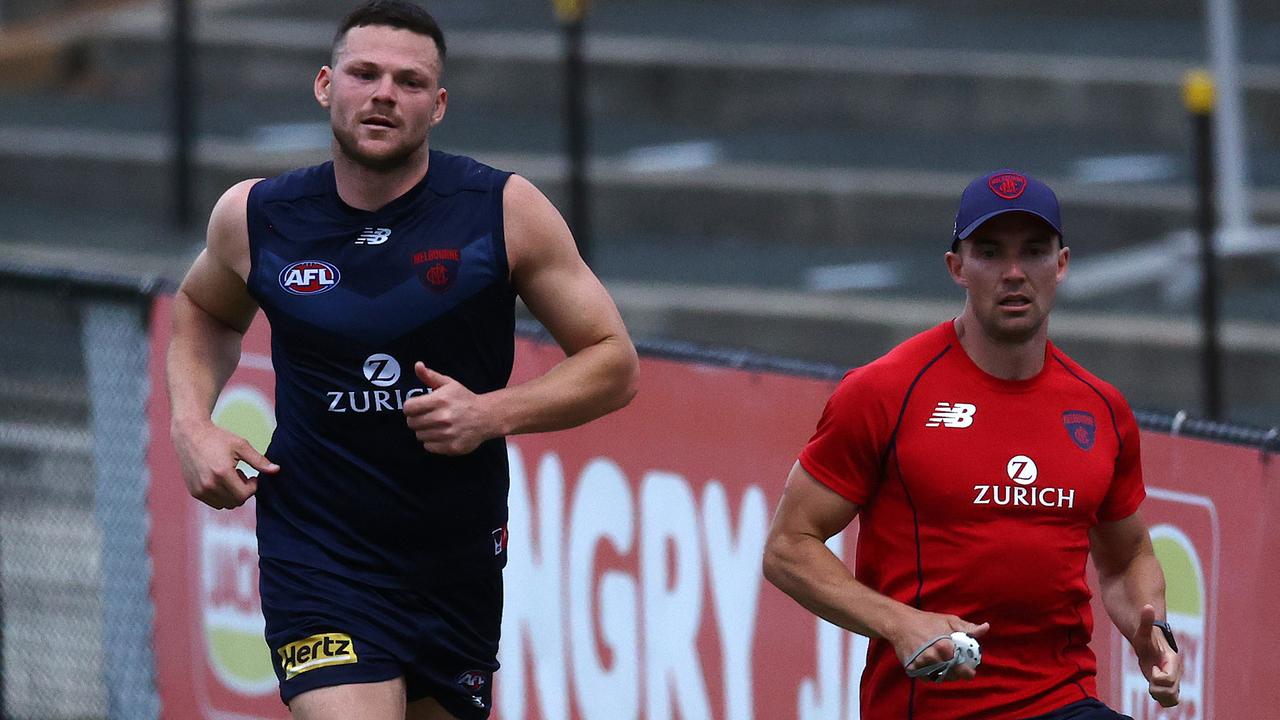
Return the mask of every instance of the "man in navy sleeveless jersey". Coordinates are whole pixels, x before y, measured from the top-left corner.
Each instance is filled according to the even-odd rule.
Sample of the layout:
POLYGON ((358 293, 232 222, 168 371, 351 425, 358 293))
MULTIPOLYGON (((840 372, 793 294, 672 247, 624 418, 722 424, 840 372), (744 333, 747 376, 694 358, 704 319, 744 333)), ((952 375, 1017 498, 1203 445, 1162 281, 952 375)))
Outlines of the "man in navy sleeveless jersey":
POLYGON ((962 314, 906 341, 886 355, 847 374, 827 404, 816 430, 791 472, 767 542, 763 568, 768 579, 822 618, 871 639, 861 685, 861 717, 868 720, 1110 720, 1123 718, 1097 699, 1096 660, 1088 645, 1093 625, 1085 559, 1094 558, 1107 613, 1132 646, 1153 697, 1163 706, 1177 705, 1181 664, 1165 614, 1164 578, 1139 510, 1144 494, 1137 423, 1122 394, 1075 363, 1048 339, 1048 316, 1068 263, 1056 194, 1039 180, 1014 171, 998 171, 971 182, 962 195, 946 263, 953 280, 967 291, 962 314), (854 573, 823 544, 860 515, 854 573), (957 643, 967 651, 973 638, 981 645, 980 662, 955 663, 957 643))
POLYGON ((315 98, 329 113, 334 137, 331 162, 268 179, 243 181, 227 191, 212 210, 206 246, 177 292, 167 368, 173 415, 171 432, 191 495, 214 508, 236 508, 256 494, 262 601, 267 637, 283 700, 298 720, 427 720, 488 718, 502 607, 501 569, 505 565, 508 474, 505 435, 570 428, 624 406, 635 393, 638 363, 632 343, 607 292, 579 257, 569 230, 550 202, 524 178, 429 148, 429 133, 444 117, 449 95, 440 85, 445 59, 444 35, 428 13, 404 0, 374 0, 353 11, 338 28, 330 61, 314 79, 315 98), (214 402, 238 362, 241 339, 259 307, 271 323, 278 426, 265 455, 209 421, 214 402), (514 350, 514 302, 518 295, 566 351, 566 359, 540 378, 508 388, 514 350), (252 479, 235 470, 241 460, 261 473, 252 479))

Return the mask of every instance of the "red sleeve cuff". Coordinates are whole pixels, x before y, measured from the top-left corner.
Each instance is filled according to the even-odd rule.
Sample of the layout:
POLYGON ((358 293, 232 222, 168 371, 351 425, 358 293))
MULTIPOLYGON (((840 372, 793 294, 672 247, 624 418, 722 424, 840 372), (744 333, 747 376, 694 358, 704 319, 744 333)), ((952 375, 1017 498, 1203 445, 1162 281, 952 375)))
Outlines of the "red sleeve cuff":
POLYGON ((1139 487, 1136 493, 1127 501, 1112 508, 1108 511, 1099 513, 1099 520, 1103 522, 1111 522, 1127 518, 1137 512, 1140 506, 1145 499, 1146 495, 1145 487, 1139 487))
POLYGON ((868 498, 865 493, 851 486, 847 478, 843 478, 823 467, 806 453, 802 453, 798 459, 802 468, 818 481, 846 500, 858 506, 865 506, 868 498))

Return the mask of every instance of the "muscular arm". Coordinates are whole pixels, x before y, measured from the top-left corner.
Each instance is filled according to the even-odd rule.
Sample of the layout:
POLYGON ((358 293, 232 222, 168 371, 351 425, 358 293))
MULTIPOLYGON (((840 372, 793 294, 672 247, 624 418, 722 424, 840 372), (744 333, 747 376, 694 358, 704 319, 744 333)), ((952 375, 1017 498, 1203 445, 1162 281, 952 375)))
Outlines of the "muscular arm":
POLYGON ((1178 699, 1178 683, 1181 673, 1180 659, 1167 644, 1161 631, 1152 625, 1152 621, 1166 616, 1164 575, 1155 555, 1147 528, 1139 512, 1127 518, 1101 523, 1090 531, 1091 553, 1098 573, 1104 607, 1115 625, 1130 642, 1138 658, 1140 666, 1150 682, 1149 691, 1154 698, 1166 707, 1176 704, 1178 699))
POLYGON ((213 303, 209 300, 220 296, 211 286, 233 284, 219 277, 232 274, 224 267, 219 266, 206 249, 197 259, 174 299, 171 337, 166 364, 167 376, 174 425, 200 424, 208 421, 216 398, 238 364, 243 336, 252 315, 252 307, 246 320, 240 313, 218 313, 216 306, 227 302, 225 294, 213 303))
MULTIPOLYGON (((790 474, 766 543, 763 567, 764 577, 807 609, 831 623, 871 638, 883 638, 893 644, 900 660, 905 662, 920 645, 938 636, 961 630, 977 638, 986 632, 987 624, 975 625, 954 616, 922 612, 873 590, 857 580, 844 563, 825 545, 825 541, 845 528, 857 514, 859 507, 841 497, 814 478, 797 461, 790 474)), ((950 658, 953 650, 949 641, 943 641, 919 657, 912 667, 922 666, 950 658)), ((954 671, 958 679, 974 677, 972 668, 961 666, 954 671)))
POLYGON ((545 326, 566 354, 566 358, 545 374, 524 383, 474 397, 452 380, 417 364, 414 371, 434 391, 405 403, 410 426, 429 451, 450 454, 468 453, 481 442, 492 437, 564 429, 582 424, 626 405, 637 391, 638 363, 636 352, 611 297, 580 257, 566 224, 548 200, 527 180, 512 175, 504 190, 504 224, 512 284, 533 315, 545 326))
POLYGON ((1151 605, 1159 618, 1165 617, 1165 585, 1163 573, 1155 554, 1145 525, 1138 512, 1129 517, 1118 521, 1101 523, 1090 532, 1091 552, 1099 577, 1103 603, 1114 624, 1126 638, 1134 638, 1139 628, 1139 612, 1144 605, 1151 605))
POLYGON ((243 503, 256 487, 234 470, 237 460, 244 460, 261 471, 271 471, 272 466, 245 441, 215 427, 209 418, 217 397, 238 363, 243 336, 257 309, 245 286, 249 262, 245 203, 252 180, 233 186, 218 202, 210 218, 207 248, 197 257, 174 298, 172 332, 166 360, 166 377, 171 406, 171 434, 183 468, 184 478, 192 495, 216 508, 234 507, 243 503))
POLYGON ((566 354, 566 358, 547 373, 528 382, 496 392, 494 399, 500 402, 503 434, 548 431, 575 426, 627 405, 636 392, 639 360, 612 298, 581 258, 568 228, 556 209, 533 185, 518 175, 509 179, 504 194, 504 213, 512 282, 528 309, 548 330, 566 354))
POLYGON ((763 565, 764 577, 807 609, 831 623, 871 638, 885 638, 911 608, 872 590, 857 580, 842 560, 825 545, 826 540, 843 530, 855 517, 859 508, 818 482, 797 462, 790 473, 767 539, 763 565))

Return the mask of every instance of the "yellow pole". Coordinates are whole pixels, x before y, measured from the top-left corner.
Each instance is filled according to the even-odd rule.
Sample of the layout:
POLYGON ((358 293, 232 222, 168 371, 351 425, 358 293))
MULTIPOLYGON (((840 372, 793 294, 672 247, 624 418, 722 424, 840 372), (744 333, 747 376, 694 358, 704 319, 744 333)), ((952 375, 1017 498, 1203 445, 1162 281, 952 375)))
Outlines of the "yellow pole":
POLYGON ((581 22, 589 12, 591 0, 553 0, 555 12, 561 23, 568 24, 581 22))
POLYGON ((1215 90, 1213 77, 1209 72, 1203 69, 1196 69, 1187 72, 1184 77, 1183 97, 1185 106, 1189 112, 1199 115, 1207 115, 1213 111, 1215 103, 1215 90))

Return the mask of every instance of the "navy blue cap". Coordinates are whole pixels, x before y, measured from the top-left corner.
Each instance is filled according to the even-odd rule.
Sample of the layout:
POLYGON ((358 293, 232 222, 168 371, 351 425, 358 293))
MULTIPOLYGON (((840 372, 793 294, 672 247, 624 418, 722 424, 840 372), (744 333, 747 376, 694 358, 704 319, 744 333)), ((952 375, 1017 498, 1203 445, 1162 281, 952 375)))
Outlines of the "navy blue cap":
POLYGON ((1026 174, 1011 169, 1001 169, 973 180, 962 193, 953 231, 953 242, 965 239, 981 225, 995 216, 1010 212, 1026 212, 1042 218, 1061 238, 1062 234, 1059 202, 1054 192, 1044 183, 1026 174))

